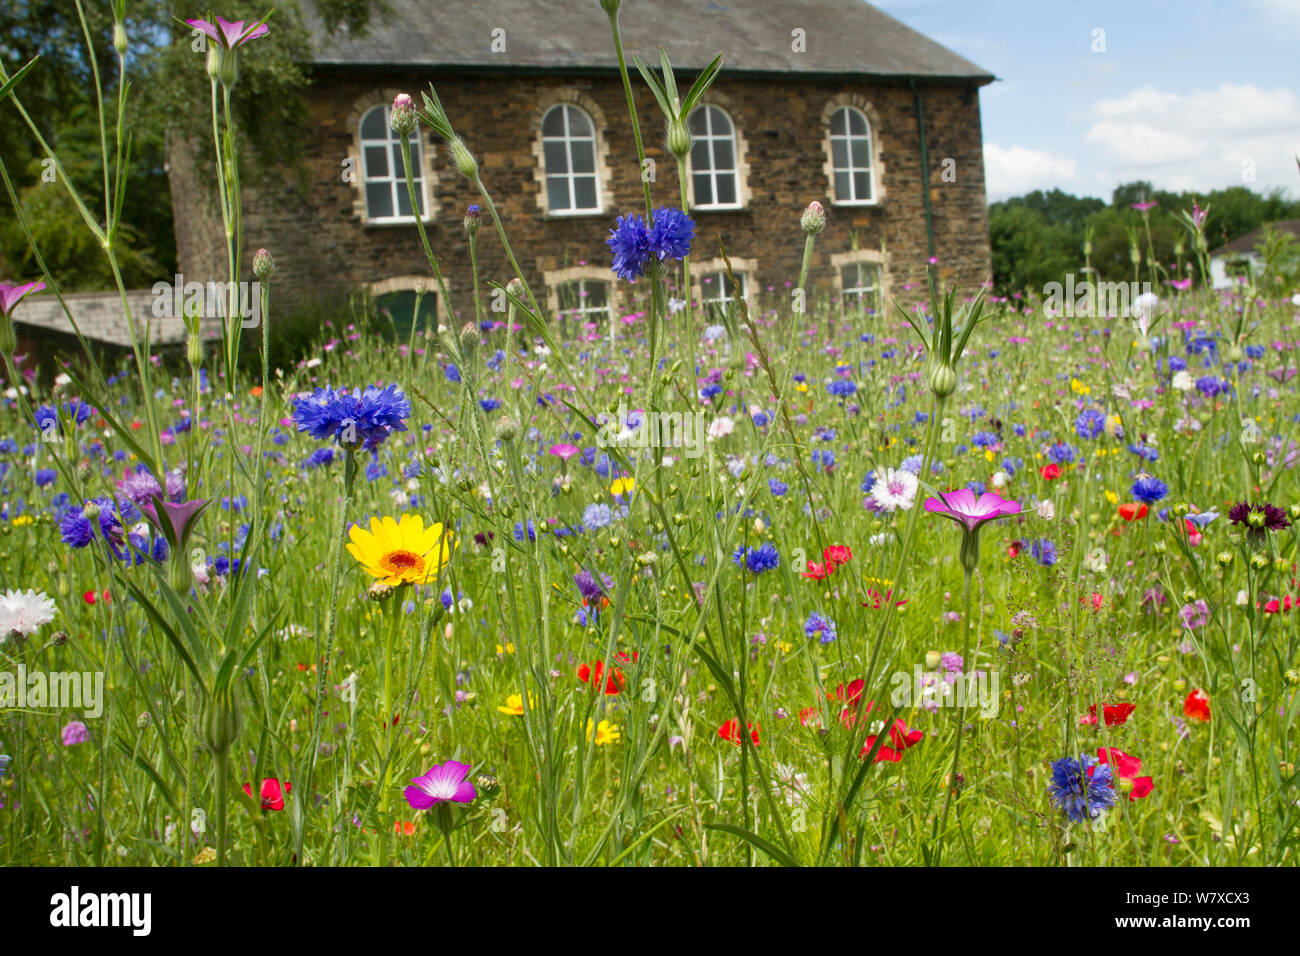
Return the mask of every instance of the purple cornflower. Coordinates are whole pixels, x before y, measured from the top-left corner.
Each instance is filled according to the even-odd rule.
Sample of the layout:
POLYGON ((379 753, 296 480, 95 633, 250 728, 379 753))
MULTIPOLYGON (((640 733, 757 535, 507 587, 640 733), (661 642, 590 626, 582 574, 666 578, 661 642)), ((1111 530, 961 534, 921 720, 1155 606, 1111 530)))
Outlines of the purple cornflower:
POLYGON ((766 542, 756 548, 738 547, 733 554, 733 563, 757 575, 777 568, 780 564, 780 557, 775 545, 770 542, 766 542))
POLYGON ((162 494, 163 490, 156 478, 146 470, 141 468, 135 471, 126 471, 122 480, 118 482, 118 487, 125 496, 138 506, 148 504, 154 497, 162 494))
POLYGON ((689 254, 694 231, 694 221, 681 210, 669 207, 661 207, 653 212, 653 224, 649 224, 638 213, 625 217, 618 217, 607 241, 612 253, 612 269, 620 277, 632 283, 645 274, 645 267, 653 262, 661 263, 670 260, 680 260, 689 254))
POLYGON ((1103 431, 1105 424, 1105 417, 1103 413, 1096 409, 1089 408, 1080 413, 1075 422, 1075 433, 1082 439, 1089 440, 1094 439, 1103 431))
POLYGON ((427 810, 438 804, 449 801, 468 803, 477 798, 477 792, 473 784, 466 779, 470 770, 468 765, 449 759, 443 765, 434 765, 421 777, 412 778, 411 783, 404 791, 405 798, 413 809, 427 810))
POLYGON ((311 396, 294 400, 293 418, 299 431, 305 431, 318 441, 333 437, 343 448, 373 450, 385 440, 392 431, 406 431, 404 420, 412 414, 409 401, 398 386, 390 385, 382 389, 370 385, 359 395, 336 391, 331 385, 316 389, 311 396))
POLYGON ((1057 560, 1057 550, 1051 539, 1041 538, 1033 541, 1030 548, 1031 556, 1036 562, 1045 567, 1053 566, 1057 560))
POLYGON ((90 738, 88 729, 82 721, 73 720, 63 727, 61 733, 62 742, 64 746, 71 746, 87 742, 90 738))
POLYGON ((613 583, 612 579, 602 574, 602 581, 598 581, 590 571, 583 569, 574 575, 574 581, 584 601, 591 602, 604 596, 608 588, 612 587, 613 583))
POLYGON ((1079 758, 1065 757, 1051 763, 1051 777, 1048 786, 1051 798, 1073 823, 1080 823, 1087 819, 1096 819, 1108 808, 1114 806, 1117 797, 1112 784, 1112 771, 1109 764, 1098 764, 1098 758, 1083 753, 1079 758))
POLYGON ((837 629, 836 622, 815 611, 809 615, 804 627, 806 638, 817 638, 822 645, 827 645, 837 640, 837 629))

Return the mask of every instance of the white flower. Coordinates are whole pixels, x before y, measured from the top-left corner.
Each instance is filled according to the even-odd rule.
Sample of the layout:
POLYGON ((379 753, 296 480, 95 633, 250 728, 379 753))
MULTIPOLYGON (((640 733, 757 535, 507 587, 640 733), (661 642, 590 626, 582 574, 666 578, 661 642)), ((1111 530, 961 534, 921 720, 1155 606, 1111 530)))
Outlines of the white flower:
POLYGON ((684 310, 688 300, 670 297, 668 301, 668 305, 670 314, 675 315, 684 310))
POLYGON ((719 416, 710 423, 706 433, 710 439, 717 439, 731 434, 734 429, 735 423, 730 417, 724 416, 719 416))
POLYGON ((322 363, 321 359, 317 357, 309 359, 306 363, 305 368, 310 369, 319 367, 322 363))
POLYGON ((1055 514, 1054 503, 1050 500, 1043 500, 1038 505, 1036 509, 1036 513, 1039 518, 1046 521, 1050 521, 1054 519, 1055 514))
POLYGON ((0 598, 0 641, 4 640, 11 632, 27 636, 37 633, 40 627, 53 621, 55 614, 55 607, 53 601, 43 593, 29 589, 25 591, 7 590, 0 598))
POLYGON ((1247 591, 1243 589, 1237 592, 1235 604, 1238 606, 1247 606, 1249 603, 1249 595, 1247 591))
POLYGON ((1176 390, 1183 391, 1190 391, 1193 387, 1193 380, 1189 372, 1185 370, 1180 370, 1174 374, 1170 385, 1176 390))
POLYGON ((1296 292, 1292 297, 1291 302, 1294 306, 1300 307, 1300 292, 1296 292))
POLYGON ((1000 489, 1006 487, 1011 477, 1004 471, 999 470, 991 476, 991 482, 993 486, 1000 489))
POLYGON ((910 509, 914 502, 918 486, 918 477, 910 472, 890 468, 886 468, 878 475, 870 493, 871 497, 884 512, 910 509))

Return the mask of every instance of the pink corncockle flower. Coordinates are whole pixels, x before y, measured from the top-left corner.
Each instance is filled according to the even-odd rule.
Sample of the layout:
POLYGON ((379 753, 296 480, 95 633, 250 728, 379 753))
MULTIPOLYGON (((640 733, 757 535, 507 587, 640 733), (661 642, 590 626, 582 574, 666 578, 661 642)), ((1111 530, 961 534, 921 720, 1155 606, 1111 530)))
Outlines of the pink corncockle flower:
POLYGON ((579 453, 579 449, 574 445, 566 443, 562 443, 551 446, 549 450, 549 454, 561 458, 561 460, 566 461, 579 453))
POLYGON ((987 522, 1021 513, 1021 507, 1018 501, 1004 499, 994 492, 987 492, 977 497, 971 490, 965 488, 941 494, 939 498, 927 498, 924 505, 926 511, 946 517, 958 524, 962 530, 961 557, 963 568, 968 575, 978 566, 979 555, 979 530, 987 522))
POLYGON ((1143 202, 1131 204, 1131 208, 1144 213, 1158 206, 1158 202, 1154 201, 1145 201, 1143 202))
POLYGON ((231 22, 217 15, 216 26, 203 19, 188 19, 184 22, 199 31, 228 50, 233 50, 252 40, 265 35, 270 31, 265 21, 246 26, 246 21, 242 20, 231 22))
POLYGON ((7 317, 16 305, 27 295, 44 290, 46 286, 42 280, 20 285, 14 285, 7 283, 0 283, 0 312, 7 317))
POLYGON ((449 759, 443 765, 433 765, 425 775, 411 779, 412 786, 406 788, 404 794, 410 806, 416 809, 429 809, 438 804, 449 801, 468 803, 477 798, 477 792, 473 784, 466 779, 470 770, 468 765, 449 759))

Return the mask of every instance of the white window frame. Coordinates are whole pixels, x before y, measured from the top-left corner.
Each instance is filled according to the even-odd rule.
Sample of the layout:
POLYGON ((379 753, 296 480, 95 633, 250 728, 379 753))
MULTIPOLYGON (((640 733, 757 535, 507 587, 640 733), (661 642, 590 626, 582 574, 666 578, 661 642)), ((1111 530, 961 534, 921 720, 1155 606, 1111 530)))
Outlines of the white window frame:
POLYGON ((874 301, 873 308, 878 313, 882 298, 884 269, 881 263, 864 259, 856 259, 851 261, 842 263, 838 266, 841 289, 841 300, 846 303, 852 302, 856 307, 862 308, 865 294, 871 296, 874 301), (854 269, 856 273, 856 283, 851 286, 844 284, 844 273, 845 269, 854 269), (868 272, 875 280, 871 283, 863 286, 863 272, 868 272))
POLYGON ((738 210, 744 208, 744 200, 740 143, 735 122, 728 113, 716 104, 706 103, 697 107, 688 118, 688 126, 697 113, 704 111, 706 133, 700 134, 692 133, 691 170, 692 208, 704 211, 738 210), (730 143, 732 156, 732 169, 718 171, 714 144, 723 141, 730 143), (695 176, 708 176, 714 201, 707 204, 700 202, 695 191, 695 176), (719 177, 732 177, 734 201, 729 203, 717 203, 719 177), (696 167, 693 160, 695 147, 702 143, 706 144, 709 163, 707 170, 696 167), (728 128, 725 135, 714 131, 715 114, 724 120, 728 128))
POLYGON ((602 199, 598 128, 594 117, 586 110, 573 102, 559 102, 548 108, 542 116, 541 127, 541 159, 543 175, 543 188, 546 192, 547 214, 557 217, 599 214, 603 210, 602 199), (590 142, 594 167, 590 173, 574 173, 573 151, 572 144, 578 142, 590 142), (553 173, 548 167, 546 160, 546 144, 556 142, 563 143, 568 170, 563 173, 553 173), (554 208, 550 202, 550 183, 553 178, 563 178, 567 185, 571 207, 563 210, 554 208), (592 179, 595 191, 595 204, 590 207, 578 207, 575 181, 579 177, 592 179), (580 113, 586 118, 591 130, 590 136, 574 135, 571 131, 570 110, 580 113), (561 136, 545 134, 546 119, 557 109, 562 110, 564 131, 561 136))
POLYGON ((581 323, 588 322, 592 316, 602 317, 607 321, 613 321, 613 282, 603 279, 592 279, 584 276, 563 280, 557 283, 555 289, 556 300, 558 304, 557 314, 566 318, 570 317, 581 323), (605 305, 598 307, 587 307, 583 301, 588 295, 589 287, 604 286, 605 294, 605 305), (563 306, 565 290, 577 286, 577 306, 572 308, 563 306))
POLYGON ((412 211, 411 215, 399 215, 401 197, 407 196, 404 170, 400 170, 400 140, 390 123, 391 106, 383 102, 364 111, 358 121, 357 134, 360 151, 361 195, 367 223, 379 224, 412 223, 419 219, 426 221, 430 218, 430 207, 422 144, 418 128, 410 136, 412 151, 411 159, 413 176, 420 208, 412 211), (389 186, 394 213, 387 216, 371 215, 368 186, 382 182, 389 186), (370 176, 366 155, 367 148, 384 147, 389 174, 383 176, 370 176), (364 127, 369 116, 377 110, 382 110, 385 133, 384 139, 364 137, 364 127))
POLYGON ((877 204, 877 185, 875 179, 874 135, 870 119, 864 111, 852 105, 844 104, 834 108, 827 121, 829 140, 831 181, 829 185, 834 204, 842 206, 869 206, 877 204), (853 142, 865 140, 869 165, 859 167, 853 163, 853 142), (866 172, 870 196, 864 198, 856 195, 856 173, 866 172), (848 172, 850 191, 854 194, 847 198, 839 195, 837 184, 838 174, 848 172), (844 142, 848 166, 835 165, 834 150, 836 142, 844 142), (850 119, 851 114, 859 115, 866 128, 866 135, 852 133, 850 119), (836 132, 835 123, 842 113, 845 117, 844 132, 836 132))
POLYGON ((739 295, 727 296, 725 292, 725 283, 728 275, 725 270, 702 273, 700 278, 701 288, 700 304, 702 308, 715 303, 725 312, 731 304, 739 299, 750 300, 751 283, 747 272, 733 270, 733 275, 739 287, 739 295), (718 291, 718 296, 709 296, 712 290, 718 291))

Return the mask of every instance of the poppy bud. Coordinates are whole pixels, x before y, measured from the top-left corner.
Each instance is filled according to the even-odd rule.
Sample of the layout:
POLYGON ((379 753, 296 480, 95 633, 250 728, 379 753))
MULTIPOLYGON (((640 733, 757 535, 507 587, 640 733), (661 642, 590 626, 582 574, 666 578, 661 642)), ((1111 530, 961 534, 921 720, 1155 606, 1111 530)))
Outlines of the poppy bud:
POLYGON ((210 695, 204 702, 201 713, 200 740, 209 751, 218 756, 226 754, 239 735, 242 724, 238 700, 233 688, 227 687, 220 695, 210 695))

